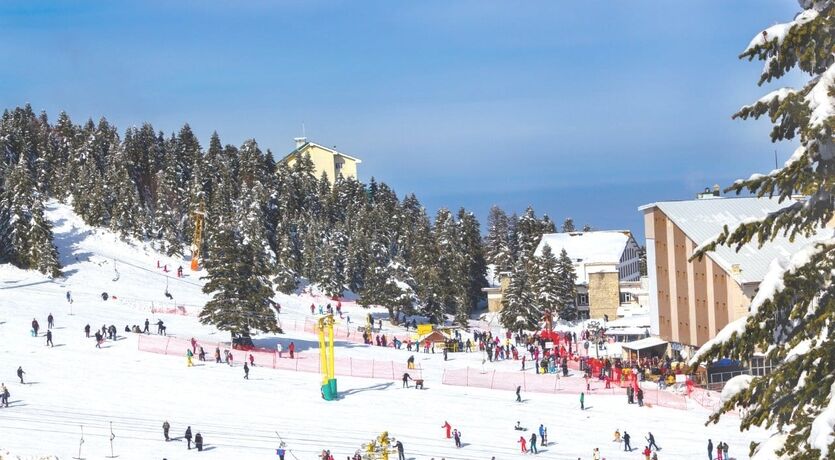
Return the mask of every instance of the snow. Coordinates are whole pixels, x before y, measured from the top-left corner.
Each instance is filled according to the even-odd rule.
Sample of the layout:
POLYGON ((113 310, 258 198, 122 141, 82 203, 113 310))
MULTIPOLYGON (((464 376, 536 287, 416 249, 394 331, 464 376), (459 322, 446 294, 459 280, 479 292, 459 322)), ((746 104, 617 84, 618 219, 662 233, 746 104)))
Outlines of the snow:
MULTIPOLYGON (((205 362, 188 369, 183 358, 138 351, 138 336, 123 333, 124 326, 162 319, 173 337, 209 342, 228 341, 228 335, 200 323, 193 315, 206 300, 199 274, 187 270, 185 278, 167 277, 173 303, 164 297, 166 274, 155 266, 157 261, 174 271, 183 261, 162 256, 145 246, 124 244, 110 232, 88 228, 65 206, 50 202, 46 214, 53 223, 66 278, 52 280, 40 274, 0 264, 0 378, 11 390, 11 407, 0 409, 0 451, 3 458, 77 457, 81 424, 84 428, 83 458, 100 459, 110 454, 110 421, 115 435, 114 450, 120 459, 187 458, 199 454, 187 451, 183 441, 164 442, 160 425, 167 419, 174 437, 181 437, 187 425, 204 436, 208 449, 198 455, 204 460, 274 458, 278 431, 292 453, 288 458, 311 459, 325 447, 341 460, 386 429, 404 444, 407 458, 461 460, 499 458, 503 460, 522 459, 513 425, 517 419, 529 427, 545 423, 551 434, 544 458, 563 459, 589 458, 596 446, 607 460, 635 459, 610 440, 615 428, 632 434, 635 446, 651 430, 663 448, 662 458, 694 458, 703 454, 707 438, 729 442, 732 451, 746 452, 749 442, 766 440, 770 433, 759 428, 739 434, 739 420, 730 414, 715 425, 703 426, 710 412, 694 404, 686 410, 627 405, 621 397, 590 393, 586 395, 587 411, 578 410, 577 394, 525 393, 526 402, 518 405, 512 392, 441 384, 444 370, 468 368, 520 373, 518 361, 483 362, 481 353, 453 353, 445 363, 442 354, 426 354, 336 341, 336 357, 402 361, 414 353, 426 383, 427 390, 401 389, 398 381, 339 377, 340 400, 326 402, 319 397, 319 374, 254 367, 247 382, 240 368, 205 362), (93 328, 115 324, 121 337, 97 350, 81 331, 88 322, 93 328), (54 348, 47 348, 43 337, 29 336, 30 321, 35 317, 45 326, 48 313, 55 315, 54 348), (442 436, 441 425, 446 421, 463 432, 464 448, 458 449, 442 436), (184 305, 185 315, 152 314, 149 309, 184 305), (21 385, 13 374, 18 365, 23 366, 29 384, 21 385), (113 262, 119 263, 120 280, 113 281, 113 262), (75 303, 67 304, 64 295, 71 290, 75 303), (109 292, 111 299, 103 302, 100 293, 109 292)), ((281 321, 288 326, 286 335, 259 334, 253 338, 258 346, 295 343, 302 359, 317 360, 317 336, 290 328, 289 324, 312 318, 308 306, 329 301, 312 288, 297 295, 278 294, 275 298, 282 306, 281 321)), ((385 308, 365 310, 348 300, 342 302, 343 311, 360 323, 368 312, 384 319, 385 308)), ((404 331, 385 322, 385 333, 404 331)))
POLYGON ((835 96, 830 94, 830 90, 835 84, 835 64, 831 64, 829 68, 820 75, 805 98, 811 110, 809 122, 809 126, 813 128, 818 127, 822 127, 831 117, 835 116, 835 96))
POLYGON ((792 27, 805 24, 815 19, 819 13, 815 10, 809 9, 800 13, 794 20, 787 23, 783 23, 774 25, 757 34, 750 42, 745 51, 746 52, 757 46, 761 46, 776 39, 778 44, 782 44, 792 27))
POLYGON ((720 398, 723 404, 728 401, 739 393, 747 389, 754 378, 750 375, 739 375, 731 378, 725 385, 722 390, 720 398))
POLYGON ((835 430, 835 383, 833 383, 830 388, 829 403, 822 411, 812 422, 809 439, 809 444, 814 448, 819 449, 822 453, 821 459, 825 458, 825 453, 833 442, 835 430))

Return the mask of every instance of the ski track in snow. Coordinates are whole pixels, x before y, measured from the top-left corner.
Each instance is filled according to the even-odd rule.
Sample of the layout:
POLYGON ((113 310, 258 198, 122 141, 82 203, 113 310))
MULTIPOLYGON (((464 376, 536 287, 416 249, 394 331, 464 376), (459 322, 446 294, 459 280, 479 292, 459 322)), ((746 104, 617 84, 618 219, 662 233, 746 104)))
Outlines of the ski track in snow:
MULTIPOLYGON (((513 426, 518 419, 527 428, 526 439, 543 422, 548 429, 550 445, 540 450, 539 457, 551 459, 589 459, 595 446, 606 459, 638 459, 647 433, 652 430, 661 448, 659 459, 704 459, 707 439, 729 442, 733 458, 747 458, 748 442, 767 438, 765 430, 739 433, 737 419, 728 415, 717 425, 703 426, 709 413, 701 408, 682 410, 628 406, 622 397, 586 395, 587 411, 579 411, 578 395, 523 393, 524 404, 514 403, 514 392, 441 385, 442 368, 481 367, 481 353, 451 354, 447 363, 440 353, 426 354, 352 344, 337 347, 336 356, 403 361, 412 353, 423 368, 427 390, 402 389, 400 381, 337 377, 342 399, 328 402, 319 398, 320 375, 253 367, 246 382, 241 368, 206 362, 187 369, 185 359, 137 351, 137 336, 123 333, 124 326, 163 319, 171 334, 180 338, 217 341, 228 337, 191 316, 151 315, 148 306, 172 306, 164 296, 165 274, 156 268, 157 260, 170 266, 168 287, 178 304, 201 305, 209 298, 200 291, 202 271, 177 281, 175 271, 184 262, 120 241, 107 231, 90 229, 65 206, 50 203, 48 207, 67 278, 51 281, 35 273, 0 264, 0 379, 11 391, 10 407, 0 409, 0 448, 20 457, 55 455, 62 459, 78 456, 80 425, 84 426, 83 458, 98 459, 110 455, 110 421, 115 435, 114 448, 120 459, 176 458, 237 459, 277 458, 277 430, 298 460, 317 459, 322 449, 330 449, 341 460, 384 431, 403 442, 408 459, 486 460, 522 458, 513 426), (181 438, 187 426, 203 434, 207 450, 187 452, 184 441, 163 442, 161 425, 165 419, 171 424, 171 437, 181 438), (94 339, 84 338, 83 327, 89 323, 93 331, 103 324, 116 326, 120 339, 95 350, 94 339), (627 453, 611 439, 616 428, 631 433, 634 451, 627 453), (443 436, 442 424, 446 421, 463 433, 461 450, 443 436), (54 348, 45 347, 46 315, 55 315, 54 348), (41 335, 35 339, 28 333, 33 316, 41 323, 41 335), (27 384, 21 386, 14 372, 23 365, 27 384), (68 289, 73 294, 72 315, 64 294, 68 289), (101 301, 101 292, 117 296, 118 300, 101 301), (120 273, 119 281, 113 281, 115 259, 120 273)), ((282 306, 281 322, 309 319, 310 297, 276 295, 282 306)), ((291 332, 277 337, 286 346, 291 341, 315 348, 300 352, 316 360, 316 336, 291 332)), ((352 326, 363 324, 368 311, 346 302, 344 312, 352 317, 352 326)), ((485 369, 518 370, 518 361, 487 363, 485 369)), ((385 331, 397 330, 385 323, 385 331)))

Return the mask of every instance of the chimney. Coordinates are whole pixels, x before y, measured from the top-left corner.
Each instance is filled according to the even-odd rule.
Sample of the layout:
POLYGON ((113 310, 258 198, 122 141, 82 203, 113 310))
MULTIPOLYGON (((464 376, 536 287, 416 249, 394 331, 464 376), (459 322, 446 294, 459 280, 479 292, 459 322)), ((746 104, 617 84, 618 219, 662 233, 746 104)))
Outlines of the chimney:
POLYGON ((298 138, 294 138, 295 144, 295 148, 297 149, 299 148, 306 143, 307 143, 307 138, 305 137, 296 137, 298 138))
POLYGON ((721 189, 719 185, 718 184, 714 184, 713 189, 713 196, 718 197, 721 195, 721 189))

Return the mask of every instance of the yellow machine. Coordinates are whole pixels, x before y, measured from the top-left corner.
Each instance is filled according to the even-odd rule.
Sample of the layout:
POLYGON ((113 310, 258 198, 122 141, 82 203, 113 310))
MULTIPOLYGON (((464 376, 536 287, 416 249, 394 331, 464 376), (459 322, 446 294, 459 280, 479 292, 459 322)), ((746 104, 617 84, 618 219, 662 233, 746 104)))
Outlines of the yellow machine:
POLYGON ((388 460, 390 454, 394 454, 395 450, 392 446, 394 439, 390 437, 387 431, 379 435, 376 439, 371 441, 363 446, 363 460, 388 460))
POLYGON ((200 250, 202 246, 202 237, 205 212, 205 206, 203 201, 201 200, 198 210, 194 212, 194 230, 192 246, 192 252, 191 269, 196 272, 199 268, 200 250))
POLYGON ((334 316, 329 314, 318 319, 318 327, 320 350, 320 367, 322 375, 322 383, 321 390, 323 398, 328 401, 336 399, 337 395, 337 382, 335 376, 334 345, 334 316))

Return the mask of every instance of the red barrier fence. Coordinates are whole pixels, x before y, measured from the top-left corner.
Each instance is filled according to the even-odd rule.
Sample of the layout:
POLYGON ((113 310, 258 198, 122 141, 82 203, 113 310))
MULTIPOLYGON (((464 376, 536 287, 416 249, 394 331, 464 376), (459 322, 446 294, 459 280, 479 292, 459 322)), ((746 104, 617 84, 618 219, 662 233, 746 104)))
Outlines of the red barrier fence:
MULTIPOLYGON (((442 384, 515 391, 518 386, 525 392, 531 392, 561 394, 579 394, 585 391, 587 398, 596 395, 621 395, 626 401, 626 390, 612 383, 611 388, 605 388, 605 382, 594 379, 588 380, 588 387, 585 379, 579 378, 561 378, 556 374, 534 374, 530 372, 517 372, 485 371, 469 368, 445 370, 442 379, 442 384)), ((686 396, 666 391, 644 389, 644 404, 679 409, 687 409, 686 396)))
MULTIPOLYGON (((249 360, 250 353, 254 358, 255 366, 286 370, 316 373, 320 373, 320 363, 318 353, 296 353, 294 358, 290 359, 288 352, 283 352, 281 358, 276 351, 255 350, 249 351, 232 349, 226 344, 213 342, 197 341, 197 349, 202 346, 206 353, 207 362, 215 362, 214 355, 215 348, 229 351, 233 357, 233 363, 242 363, 249 360)), ((408 369, 405 363, 400 363, 388 360, 368 360, 349 357, 345 358, 337 357, 334 364, 336 374, 342 376, 373 378, 391 380, 401 380, 404 373, 408 372, 413 379, 422 379, 422 372, 420 368, 408 369)), ((142 351, 175 356, 185 357, 186 351, 192 348, 190 340, 173 337, 152 335, 139 335, 138 348, 142 351)))

